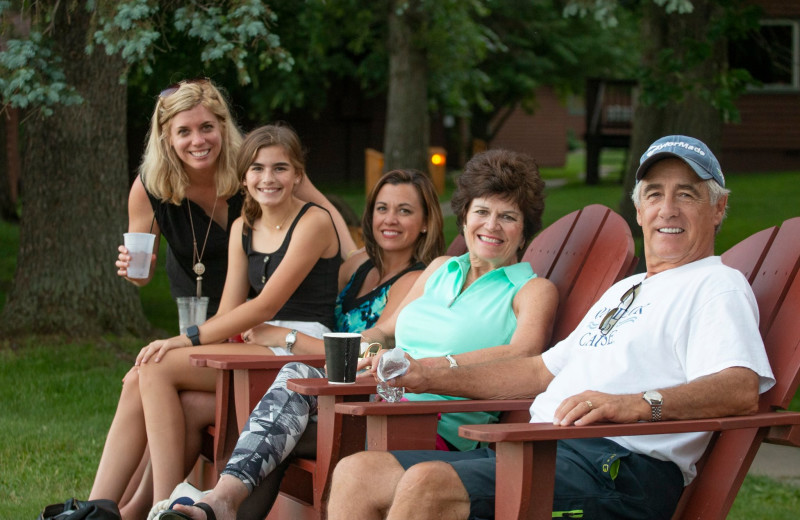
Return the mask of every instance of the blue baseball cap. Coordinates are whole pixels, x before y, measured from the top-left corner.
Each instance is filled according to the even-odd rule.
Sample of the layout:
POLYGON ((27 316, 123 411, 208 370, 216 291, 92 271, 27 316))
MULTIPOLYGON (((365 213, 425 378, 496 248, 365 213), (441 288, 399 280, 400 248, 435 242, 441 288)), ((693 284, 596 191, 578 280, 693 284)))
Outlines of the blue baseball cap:
POLYGON ((725 180, 719 162, 706 144, 696 138, 680 135, 664 136, 652 143, 641 157, 639 166, 636 173, 636 182, 640 181, 654 163, 669 157, 676 157, 688 164, 699 177, 706 180, 713 179, 721 186, 725 188, 725 180))

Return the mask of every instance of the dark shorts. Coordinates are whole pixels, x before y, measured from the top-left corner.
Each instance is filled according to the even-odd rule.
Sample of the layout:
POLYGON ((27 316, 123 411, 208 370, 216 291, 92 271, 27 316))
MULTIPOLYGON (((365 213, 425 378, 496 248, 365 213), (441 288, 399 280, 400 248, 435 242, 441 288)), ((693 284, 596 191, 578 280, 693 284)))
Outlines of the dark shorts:
MULTIPOLYGON (((600 438, 558 441, 553 509, 555 518, 557 512, 564 512, 559 516, 591 519, 668 519, 672 516, 683 489, 683 477, 678 467, 673 463, 634 453, 612 441, 600 438)), ((392 451, 403 468, 407 469, 417 463, 434 460, 447 462, 455 469, 470 496, 471 504, 470 520, 494 519, 495 473, 495 452, 486 448, 464 452, 418 451, 392 451)))

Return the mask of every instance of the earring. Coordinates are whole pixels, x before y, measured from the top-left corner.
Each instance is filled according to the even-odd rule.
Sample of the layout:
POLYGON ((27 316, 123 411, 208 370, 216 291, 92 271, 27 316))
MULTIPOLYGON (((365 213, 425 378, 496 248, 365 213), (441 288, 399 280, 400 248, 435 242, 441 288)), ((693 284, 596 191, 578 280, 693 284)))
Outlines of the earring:
POLYGON ((423 234, 427 233, 427 228, 425 228, 421 230, 422 235, 423 234))

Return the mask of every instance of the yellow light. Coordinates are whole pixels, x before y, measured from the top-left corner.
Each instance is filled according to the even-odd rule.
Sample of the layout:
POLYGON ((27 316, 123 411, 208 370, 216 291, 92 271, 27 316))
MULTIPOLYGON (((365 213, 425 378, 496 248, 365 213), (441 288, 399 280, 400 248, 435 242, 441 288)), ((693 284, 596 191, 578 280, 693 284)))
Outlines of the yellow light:
POLYGON ((431 163, 436 166, 444 165, 446 160, 445 156, 442 154, 436 153, 431 156, 431 163))

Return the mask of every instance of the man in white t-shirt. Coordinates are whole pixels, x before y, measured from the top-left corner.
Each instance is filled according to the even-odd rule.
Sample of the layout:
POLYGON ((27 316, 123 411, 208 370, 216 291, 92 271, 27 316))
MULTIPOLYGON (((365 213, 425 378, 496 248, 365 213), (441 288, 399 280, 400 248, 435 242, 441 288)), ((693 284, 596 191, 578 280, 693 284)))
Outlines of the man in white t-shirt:
MULTIPOLYGON (((475 398, 536 397, 531 408, 531 422, 551 422, 568 428, 601 421, 622 423, 751 414, 757 410, 758 395, 775 384, 759 332, 757 303, 745 278, 736 270, 724 266, 714 252, 714 238, 725 215, 728 195, 720 165, 706 144, 688 136, 668 136, 655 141, 641 158, 633 198, 644 237, 646 273, 634 275, 612 286, 591 309, 571 335, 540 356, 446 369, 424 367, 412 360, 411 369, 395 383, 415 393, 429 392, 475 398)), ((562 441, 558 443, 554 509, 587 518, 671 518, 683 487, 696 475, 695 464, 707 445, 710 433, 693 433, 562 441)), ((363 452, 343 460, 335 471, 328 513, 332 520, 347 518, 493 518, 495 481, 493 451, 486 449, 467 452, 363 452)))

